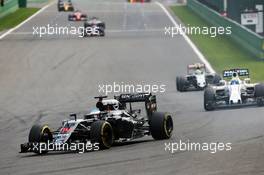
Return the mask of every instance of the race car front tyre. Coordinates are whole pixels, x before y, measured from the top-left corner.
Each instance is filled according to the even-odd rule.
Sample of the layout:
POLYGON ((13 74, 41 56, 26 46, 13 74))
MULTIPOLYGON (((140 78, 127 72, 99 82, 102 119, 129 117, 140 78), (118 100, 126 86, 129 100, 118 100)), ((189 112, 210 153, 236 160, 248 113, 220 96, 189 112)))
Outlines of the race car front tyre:
POLYGON ((255 87, 255 95, 258 107, 259 106, 264 106, 264 85, 262 82, 261 84, 257 84, 255 87))
POLYGON ((215 109, 214 105, 215 101, 215 96, 214 89, 210 87, 207 87, 204 92, 204 109, 207 111, 211 111, 215 109))
POLYGON ((104 30, 105 28, 105 23, 104 22, 98 26, 102 27, 104 30))
POLYGON ((101 31, 100 34, 100 36, 103 36, 101 37, 105 36, 105 32, 103 31, 101 31))
POLYGON ((150 132, 152 136, 155 140, 169 139, 171 137, 173 129, 173 121, 171 115, 167 114, 169 113, 159 112, 153 112, 152 116, 150 118, 150 123, 149 121, 150 127, 150 132))
POLYGON ((177 91, 180 91, 179 84, 179 77, 176 77, 176 85, 177 91))
POLYGON ((112 127, 110 123, 106 121, 101 121, 95 121, 91 126, 91 134, 90 132, 91 138, 91 142, 94 143, 98 143, 100 149, 108 149, 112 146, 114 138, 113 131, 112 127))
POLYGON ((258 97, 256 98, 257 106, 263 107, 261 106, 264 106, 264 99, 262 97, 258 97))
POLYGON ((62 12, 64 8, 60 7, 58 9, 59 13, 61 10, 62 12))
POLYGON ((186 79, 185 77, 181 76, 176 78, 176 82, 177 90, 181 92, 186 91, 185 85, 187 80, 186 79))
MULTIPOLYGON (((29 143, 33 143, 38 144, 38 146, 40 146, 39 142, 40 143, 47 143, 48 141, 52 141, 53 138, 51 130, 48 126, 49 125, 41 125, 35 124, 37 125, 33 125, 30 131, 29 136, 29 143)), ((39 147, 37 147, 39 148, 32 151, 39 154, 44 154, 48 152, 49 151, 44 151, 40 152, 40 151, 39 147)))

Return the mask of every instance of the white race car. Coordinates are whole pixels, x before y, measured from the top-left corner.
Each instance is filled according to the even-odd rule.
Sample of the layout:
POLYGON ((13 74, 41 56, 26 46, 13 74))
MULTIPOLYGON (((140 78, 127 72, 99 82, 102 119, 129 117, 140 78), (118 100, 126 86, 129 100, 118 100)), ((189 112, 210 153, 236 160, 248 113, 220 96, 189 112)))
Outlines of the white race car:
POLYGON ((105 22, 104 22, 100 20, 96 17, 93 17, 89 18, 85 23, 84 21, 84 26, 83 37, 98 36, 105 36, 105 31, 106 25, 105 27, 105 22))
POLYGON ((218 84, 221 79, 222 78, 218 75, 214 73, 209 73, 206 71, 206 67, 205 64, 197 63, 186 66, 188 67, 187 68, 187 75, 183 76, 177 76, 176 79, 176 86, 178 91, 196 90, 202 90, 209 84, 218 84))
POLYGON ((205 90, 204 95, 204 106, 205 110, 210 111, 215 109, 216 108, 226 107, 231 106, 243 106, 254 105, 263 106, 264 104, 264 84, 262 83, 250 83, 249 73, 248 69, 233 69, 229 70, 225 70, 223 73, 223 77, 226 78, 232 78, 228 81, 224 80, 221 80, 219 84, 217 85, 208 86, 205 90), (243 76, 244 76, 248 77, 243 80, 239 78, 243 76))

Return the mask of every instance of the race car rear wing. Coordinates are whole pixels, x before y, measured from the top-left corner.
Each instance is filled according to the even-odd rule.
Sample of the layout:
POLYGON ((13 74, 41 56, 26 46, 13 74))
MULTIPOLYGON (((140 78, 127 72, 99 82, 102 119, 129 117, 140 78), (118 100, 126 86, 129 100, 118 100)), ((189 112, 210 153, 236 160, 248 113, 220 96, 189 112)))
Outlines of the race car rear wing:
POLYGON ((194 63, 196 64, 191 64, 187 66, 187 73, 190 74, 192 70, 203 69, 206 73, 206 68, 205 64, 201 63, 194 63))
POLYGON ((122 94, 118 96, 114 96, 114 98, 120 102, 121 104, 125 106, 126 104, 127 103, 131 103, 129 104, 136 102, 145 102, 145 108, 148 116, 152 115, 152 111, 153 112, 157 111, 156 96, 151 94, 152 93, 137 93, 135 94, 122 94))
POLYGON ((135 94, 122 94, 118 96, 115 96, 115 99, 122 103, 123 102, 143 102, 148 101, 152 96, 152 98, 156 96, 154 95, 153 95, 150 93, 137 93, 135 94))
POLYGON ((191 69, 199 69, 206 68, 205 64, 201 63, 197 63, 193 64, 188 65, 188 67, 186 68, 191 69))
POLYGON ((224 70, 223 73, 223 77, 226 78, 233 77, 233 76, 236 72, 238 75, 238 76, 242 77, 240 76, 245 76, 249 77, 249 70, 247 69, 232 69, 228 70, 224 70))

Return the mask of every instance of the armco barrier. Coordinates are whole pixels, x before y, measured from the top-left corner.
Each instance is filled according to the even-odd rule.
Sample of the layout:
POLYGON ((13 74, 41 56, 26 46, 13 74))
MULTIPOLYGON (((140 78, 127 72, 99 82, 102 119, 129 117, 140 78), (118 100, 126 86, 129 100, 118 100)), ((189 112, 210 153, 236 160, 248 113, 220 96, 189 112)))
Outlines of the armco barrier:
POLYGON ((244 48, 250 52, 258 58, 263 59, 264 59, 264 38, 260 36, 243 26, 238 23, 220 15, 220 14, 211 9, 206 6, 195 0, 188 0, 187 3, 188 7, 194 11, 194 12, 212 25, 215 26, 219 26, 228 27, 228 26, 232 27, 232 34, 230 35, 232 39, 233 39, 244 48))
POLYGON ((18 0, 5 0, 4 2, 4 6, 0 6, 0 18, 1 18, 6 15, 13 12, 18 9, 18 0))
POLYGON ((223 12, 224 10, 224 0, 199 0, 200 2, 215 10, 219 12, 223 12))
POLYGON ((47 2, 49 0, 27 0, 28 3, 40 3, 47 2))

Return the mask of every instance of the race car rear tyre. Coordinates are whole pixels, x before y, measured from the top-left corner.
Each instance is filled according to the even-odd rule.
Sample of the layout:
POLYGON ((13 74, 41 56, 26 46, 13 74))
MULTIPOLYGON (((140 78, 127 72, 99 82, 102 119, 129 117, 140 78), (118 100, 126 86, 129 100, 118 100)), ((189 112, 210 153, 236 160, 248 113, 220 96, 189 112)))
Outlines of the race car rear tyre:
MULTIPOLYGON (((35 124, 37 125, 33 125, 30 131, 29 136, 29 142, 32 143, 38 144, 39 147, 39 143, 47 143, 49 141, 51 142, 53 138, 51 130, 48 126, 49 125, 41 125, 35 124)), ((44 151, 40 152, 40 149, 36 150, 33 150, 33 152, 40 154, 44 154, 48 152, 49 151, 44 151)))
POLYGON ((176 82, 177 90, 181 92, 186 91, 185 85, 187 80, 186 79, 185 77, 181 76, 176 78, 176 82))
POLYGON ((171 137, 173 129, 173 121, 171 115, 167 114, 169 113, 157 112, 153 112, 152 116, 151 116, 149 124, 150 124, 150 132, 152 136, 155 140, 169 139, 171 137))
POLYGON ((262 83, 260 84, 255 85, 255 97, 264 97, 264 84, 262 83))
POLYGON ((83 37, 87 37, 88 35, 85 29, 84 28, 81 32, 81 36, 83 37))
POLYGON ((264 106, 264 85, 262 82, 261 84, 257 84, 255 87, 255 95, 258 107, 259 106, 264 106))
POLYGON ((98 143, 100 149, 108 149, 112 146, 114 138, 113 131, 111 124, 106 121, 95 121, 91 126, 91 134, 90 132, 91 138, 91 142, 94 143, 98 143))
POLYGON ((216 74, 215 74, 213 78, 213 82, 212 80, 213 84, 217 85, 218 84, 219 84, 222 79, 220 75, 216 74))
POLYGON ((214 89, 210 87, 207 87, 204 92, 204 109, 207 111, 211 111, 215 109, 214 105, 215 101, 215 96, 214 89))

